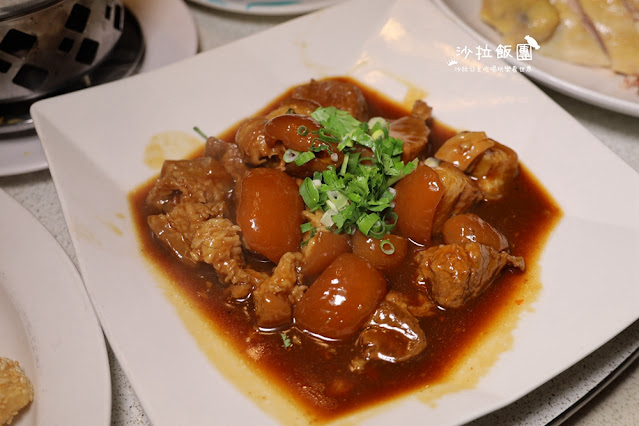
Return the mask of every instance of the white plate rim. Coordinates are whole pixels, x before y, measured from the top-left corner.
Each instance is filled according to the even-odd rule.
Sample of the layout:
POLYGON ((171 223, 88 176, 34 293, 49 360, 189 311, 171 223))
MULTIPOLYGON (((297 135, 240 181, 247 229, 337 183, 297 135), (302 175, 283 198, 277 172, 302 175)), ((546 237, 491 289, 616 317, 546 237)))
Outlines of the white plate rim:
MULTIPOLYGON (((148 0, 124 0, 124 4, 137 17, 145 38, 146 50, 139 72, 145 72, 193 55, 197 52, 198 46, 197 33, 193 19, 184 2, 179 0, 153 0, 153 8, 144 7, 152 3, 148 0), (170 25, 157 18, 171 17, 170 25), (150 12, 157 17, 153 19, 149 19, 150 12), (167 44, 173 47, 166 50, 167 44)), ((0 140, 0 177, 39 171, 48 168, 48 163, 39 138, 35 135, 10 138, 0 140)))
MULTIPOLYGON (((546 86, 566 95, 590 104, 613 111, 633 116, 639 117, 639 91, 637 94, 637 101, 634 102, 624 99, 581 85, 575 84, 567 80, 554 75, 552 71, 541 69, 537 66, 533 72, 525 74, 532 79, 546 86)), ((491 47, 494 51, 496 45, 483 34, 475 29, 464 19, 457 14, 449 5, 449 0, 432 0, 437 6, 467 32, 477 39, 491 47)), ((524 68, 531 64, 511 58, 506 58, 505 61, 512 65, 524 68)), ((615 77, 611 71, 610 78, 615 77)))
POLYGON ((188 0, 192 3, 218 10, 249 15, 262 15, 266 16, 293 15, 310 12, 333 5, 344 0, 299 0, 267 1, 235 0, 188 0))
POLYGON ((0 236, 5 243, 0 249, 0 275, 3 279, 0 285, 19 316, 31 349, 32 359, 20 364, 33 365, 34 371, 25 371, 34 385, 35 399, 14 422, 16 426, 26 424, 32 420, 41 425, 44 418, 49 425, 78 425, 91 424, 109 426, 111 417, 111 378, 106 343, 99 323, 79 272, 56 240, 34 216, 4 191, 0 189, 0 203, 3 207, 4 224, 0 226, 0 236), (38 246, 39 254, 47 257, 25 276, 39 280, 25 280, 18 278, 25 273, 18 270, 28 264, 33 264, 32 253, 27 250, 38 246), (24 241, 16 247, 5 242, 16 241, 17 237, 24 241))

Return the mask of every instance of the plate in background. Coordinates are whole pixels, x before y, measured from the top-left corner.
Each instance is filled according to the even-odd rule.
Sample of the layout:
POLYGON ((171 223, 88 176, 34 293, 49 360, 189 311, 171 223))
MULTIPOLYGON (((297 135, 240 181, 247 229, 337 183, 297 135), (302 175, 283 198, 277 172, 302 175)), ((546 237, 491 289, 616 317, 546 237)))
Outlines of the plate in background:
MULTIPOLYGON (((124 4, 138 20, 145 38, 145 56, 138 72, 142 73, 191 56, 197 52, 198 47, 197 32, 191 15, 183 1, 179 0, 124 0, 124 4)), ((0 139, 0 176, 8 176, 37 171, 46 169, 48 165, 40 140, 36 135, 23 136, 0 139)))
MULTIPOLYGON (((581 66, 536 54, 533 50, 533 61, 519 61, 513 58, 506 58, 507 62, 518 67, 532 66, 532 71, 523 74, 540 83, 557 91, 590 104, 617 112, 639 117, 639 86, 629 87, 626 77, 615 73, 609 69, 581 66)), ((447 15, 479 41, 481 46, 488 45, 494 53, 496 48, 501 42, 501 35, 493 28, 481 20, 480 13, 482 0, 433 0, 447 15)), ((467 48, 474 49, 477 45, 476 41, 467 48)), ((458 58, 455 51, 450 58, 458 58)), ((466 46, 455 46, 462 49, 466 46)))
MULTIPOLYGON (((638 256, 639 200, 614 194, 631 194, 639 184, 639 176, 529 81, 515 72, 460 73, 447 64, 456 47, 476 42, 430 3, 418 0, 355 0, 303 17, 167 67, 109 85, 38 102, 33 109, 85 282, 109 341, 153 424, 179 424, 188 412, 192 424, 207 424, 212 417, 222 423, 276 423, 237 387, 207 359, 162 290, 162 281, 141 255, 126 195, 159 172, 145 164, 145 149, 153 134, 171 130, 190 132, 195 124, 210 134, 219 134, 241 119, 250 116, 292 85, 331 75, 348 75, 400 102, 414 93, 423 93, 438 119, 459 129, 480 129, 517 151, 521 159, 559 203, 565 214, 546 246, 541 260, 543 289, 531 312, 522 312, 512 345, 473 389, 447 394, 429 406, 412 394, 350 420, 367 424, 410 423, 426 418, 439 425, 466 422, 508 404, 546 382, 611 339, 639 317, 635 301, 639 299, 638 271, 616 265, 633 263, 638 256), (605 280, 608 292, 616 294, 614 310, 601 306, 600 286, 605 280), (594 240, 601 247, 615 246, 616 250, 593 250, 594 240), (612 193, 607 182, 614 181, 619 187, 612 193), (117 104, 107 101, 115 96, 125 101, 117 104), (605 308, 605 315, 591 315, 605 308)), ((492 58, 488 65, 504 64, 492 58)))
POLYGON ((267 1, 235 0, 189 0, 192 2, 215 9, 231 12, 253 15, 292 15, 306 13, 332 5, 344 0, 281 0, 267 1))
POLYGON ((3 218, 0 229, 0 356, 17 360, 34 386, 34 401, 12 422, 14 426, 43 425, 62 426, 109 425, 111 413, 111 385, 108 358, 103 334, 79 273, 67 255, 51 234, 25 209, 5 192, 0 189, 0 202, 3 218))

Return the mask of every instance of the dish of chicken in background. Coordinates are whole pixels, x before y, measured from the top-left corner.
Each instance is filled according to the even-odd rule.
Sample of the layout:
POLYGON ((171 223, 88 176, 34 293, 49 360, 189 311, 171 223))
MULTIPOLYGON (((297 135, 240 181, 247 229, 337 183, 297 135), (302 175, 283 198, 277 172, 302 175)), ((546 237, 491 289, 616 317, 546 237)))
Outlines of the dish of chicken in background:
POLYGON ((305 13, 327 7, 342 0, 288 0, 272 1, 238 0, 190 0, 191 2, 206 6, 211 8, 230 12, 254 15, 292 15, 305 13))
POLYGON ((534 47, 540 54, 561 60, 587 66, 610 68, 617 73, 635 77, 639 75, 639 0, 611 0, 603 2, 599 0, 520 0, 514 1, 492 0, 483 0, 481 14, 482 19, 502 34, 505 44, 516 45, 522 42, 529 35, 542 45, 534 47))
MULTIPOLYGON (((639 88, 637 81, 639 70, 639 23, 638 18, 639 4, 638 0, 602 2, 590 0, 522 0, 512 1, 490 0, 432 0, 452 19, 478 39, 478 45, 495 50, 500 45, 513 45, 513 54, 503 59, 510 64, 526 70, 522 74, 546 86, 572 97, 597 106, 630 115, 639 116, 639 88), (525 35, 531 36, 539 45, 539 49, 532 49, 532 60, 517 60, 514 51, 514 46, 526 42, 525 35), (613 31, 605 36, 593 31, 595 27, 599 28, 608 27, 613 31), (517 16, 527 16, 526 22, 517 16), (486 17, 490 24, 482 18, 486 17)), ((467 46, 473 50, 476 46, 467 46)))
MULTIPOLYGON (((79 80, 74 80, 70 86, 51 92, 49 96, 93 86, 126 77, 132 74, 145 72, 193 55, 197 52, 197 35, 194 23, 186 5, 180 0, 124 0, 125 12, 120 12, 123 20, 122 35, 110 54, 100 64, 79 80)), ((0 176, 5 176, 47 169, 47 162, 38 137, 33 130, 29 110, 32 100, 26 100, 0 104, 0 176)), ((111 14, 115 19, 115 8, 111 14)))

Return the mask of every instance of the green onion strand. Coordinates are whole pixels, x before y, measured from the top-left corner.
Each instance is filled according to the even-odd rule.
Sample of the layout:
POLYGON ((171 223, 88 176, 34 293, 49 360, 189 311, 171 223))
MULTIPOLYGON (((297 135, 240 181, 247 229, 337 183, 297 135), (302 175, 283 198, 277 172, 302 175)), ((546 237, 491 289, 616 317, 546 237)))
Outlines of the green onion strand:
POLYGON ((394 246, 389 240, 385 239, 380 242, 380 249, 383 253, 387 255, 391 255, 395 252, 395 248, 394 246))
POLYGON ((206 140, 208 137, 198 126, 194 126, 193 129, 196 133, 206 140))

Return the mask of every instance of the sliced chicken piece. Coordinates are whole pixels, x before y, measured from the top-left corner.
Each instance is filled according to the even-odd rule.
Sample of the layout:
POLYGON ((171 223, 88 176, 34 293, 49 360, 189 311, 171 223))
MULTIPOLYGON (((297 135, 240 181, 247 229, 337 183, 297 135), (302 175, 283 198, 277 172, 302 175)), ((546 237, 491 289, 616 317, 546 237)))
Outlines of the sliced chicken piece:
POLYGON ((624 0, 624 4, 628 9, 636 22, 639 22, 639 0, 624 0))
POLYGON ((158 212, 168 212, 181 202, 190 202, 205 203, 221 201, 226 201, 233 187, 233 179, 220 163, 209 156, 190 160, 169 160, 165 161, 158 180, 149 193, 146 199, 147 204, 158 212))
POLYGON ((550 4, 549 0, 484 0, 482 5, 481 16, 484 21, 495 28, 503 35, 505 44, 514 46, 525 42, 524 36, 530 35, 540 44, 551 37, 559 23, 559 15, 556 9, 550 4))
POLYGON ((259 283, 253 292, 253 299, 258 327, 271 328, 290 323, 292 316, 292 304, 302 295, 297 292, 294 295, 294 290, 297 284, 301 281, 301 277, 299 273, 300 266, 302 259, 302 254, 289 252, 282 256, 273 272, 272 276, 259 283))
POLYGON ((441 229, 443 225, 449 218, 467 211, 483 199, 482 193, 475 182, 456 167, 449 163, 441 162, 438 166, 434 168, 438 175, 443 188, 443 195, 437 206, 433 222, 433 234, 437 234, 441 229))
POLYGON ((357 342, 362 349, 365 360, 379 360, 392 363, 403 362, 420 354, 427 346, 427 339, 418 320, 400 305, 387 301, 383 301, 374 313, 359 336, 357 342))
POLYGON ((600 37, 610 58, 612 70, 627 75, 639 75, 639 29, 631 12, 623 0, 578 0, 585 13, 592 22, 600 37))
POLYGON ((348 111, 352 116, 360 121, 368 121, 368 105, 364 96, 360 89, 356 86, 350 83, 337 80, 332 80, 311 80, 310 83, 298 86, 293 89, 291 95, 294 98, 313 100, 318 103, 323 107, 332 106, 342 110, 348 111))
POLYGON ((494 281, 505 266, 513 266, 523 271, 525 267, 524 258, 513 256, 505 252, 499 252, 488 246, 473 242, 464 244, 455 244, 434 246, 415 255, 417 264, 416 283, 430 288, 430 295, 437 304, 445 308, 452 309, 459 308, 485 291, 494 281))
POLYGON ((594 27, 581 8, 576 0, 551 0, 552 5, 557 9, 560 17, 560 22, 552 37, 540 45, 539 53, 546 56, 582 65, 600 67, 610 67, 610 61, 602 43, 594 27))

